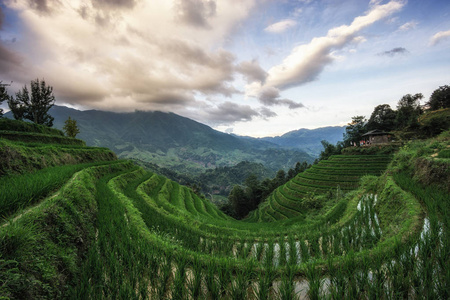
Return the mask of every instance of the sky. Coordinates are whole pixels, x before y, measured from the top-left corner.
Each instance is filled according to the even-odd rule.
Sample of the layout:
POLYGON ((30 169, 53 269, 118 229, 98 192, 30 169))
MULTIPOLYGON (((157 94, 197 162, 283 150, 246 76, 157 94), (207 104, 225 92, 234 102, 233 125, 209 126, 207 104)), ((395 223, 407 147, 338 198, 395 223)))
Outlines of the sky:
POLYGON ((131 112, 137 110, 155 110, 171 112, 193 119, 224 132, 257 137, 280 135, 293 130, 348 124, 353 116, 361 115, 369 118, 375 106, 388 103, 394 110, 402 95, 420 93, 424 95, 422 105, 439 86, 450 85, 450 1, 444 0, 201 0, 0 0, 0 82, 11 83, 7 91, 12 95, 37 77, 53 87, 57 104, 82 109, 96 109, 120 112, 131 112))

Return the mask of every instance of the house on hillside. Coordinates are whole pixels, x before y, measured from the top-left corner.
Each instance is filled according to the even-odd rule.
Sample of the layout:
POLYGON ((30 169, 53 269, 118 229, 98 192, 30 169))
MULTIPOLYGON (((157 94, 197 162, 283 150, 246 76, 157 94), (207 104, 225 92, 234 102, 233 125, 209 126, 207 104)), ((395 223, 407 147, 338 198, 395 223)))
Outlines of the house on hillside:
POLYGON ((391 135, 387 132, 386 132, 379 130, 372 130, 362 135, 362 139, 361 144, 364 145, 369 145, 367 146, 373 145, 389 143, 391 139, 391 135))

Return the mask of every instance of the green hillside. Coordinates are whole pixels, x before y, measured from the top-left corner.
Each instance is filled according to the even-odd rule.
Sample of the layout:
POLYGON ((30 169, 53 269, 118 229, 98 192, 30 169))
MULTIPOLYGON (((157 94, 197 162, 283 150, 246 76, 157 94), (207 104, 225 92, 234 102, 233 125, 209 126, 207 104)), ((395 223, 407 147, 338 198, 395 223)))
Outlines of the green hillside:
MULTIPOLYGON (((189 189, 163 177, 146 171, 127 161, 107 160, 91 156, 92 160, 56 166, 33 165, 33 159, 20 159, 23 167, 17 170, 5 166, 5 176, 0 177, 0 190, 11 195, 1 200, 3 221, 0 228, 0 297, 14 299, 289 299, 295 298, 370 299, 408 298, 419 299, 448 299, 450 278, 449 197, 449 159, 446 153, 450 144, 450 131, 434 139, 407 143, 394 156, 374 155, 337 155, 316 165, 279 188, 247 220, 237 221, 223 214, 212 204, 189 189), (18 190, 27 192, 13 194, 18 190)), ((6 141, 2 137, 1 142, 21 150, 32 149, 28 157, 38 157, 53 147, 62 157, 69 148, 89 152, 92 148, 83 146, 6 141)), ((3 158, 11 155, 2 143, 3 158)), ((110 153, 105 148, 98 153, 110 153)))
MULTIPOLYGON (((315 158, 298 149, 286 149, 278 145, 265 141, 253 139, 252 140, 241 138, 214 130, 208 126, 184 117, 175 114, 156 111, 137 111, 130 113, 118 113, 93 110, 81 111, 61 106, 53 106, 49 112, 55 119, 55 127, 62 129, 69 116, 76 121, 80 130, 79 138, 85 141, 88 146, 106 147, 114 151, 119 158, 142 160, 180 173, 199 174, 208 169, 212 169, 216 167, 233 166, 242 161, 247 161, 264 164, 264 166, 276 172, 280 169, 288 169, 292 167, 298 162, 306 161, 311 164, 315 158)), ((10 113, 5 115, 11 117, 10 113)))

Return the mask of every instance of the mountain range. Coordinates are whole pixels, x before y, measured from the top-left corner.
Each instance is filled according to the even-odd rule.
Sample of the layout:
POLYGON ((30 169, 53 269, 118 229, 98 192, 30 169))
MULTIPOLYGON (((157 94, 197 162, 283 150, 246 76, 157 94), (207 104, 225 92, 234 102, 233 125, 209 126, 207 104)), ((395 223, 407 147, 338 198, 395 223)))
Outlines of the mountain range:
POLYGON ((338 142, 343 140, 343 135, 345 131, 345 126, 331 126, 314 129, 302 129, 291 131, 287 133, 280 136, 272 137, 265 137, 261 139, 287 148, 300 149, 304 151, 313 156, 318 156, 323 149, 322 143, 320 143, 323 139, 332 144, 336 144, 338 142))
MULTIPOLYGON (((85 141, 90 146, 98 146, 111 148, 121 158, 142 160, 182 173, 198 174, 207 169, 222 166, 233 166, 242 161, 261 163, 270 170, 288 169, 293 167, 295 163, 306 161, 311 164, 323 148, 319 142, 324 139, 332 143, 338 141, 338 136, 342 137, 343 127, 326 127, 313 130, 303 129, 293 131, 279 137, 270 137, 257 139, 233 135, 217 131, 208 126, 190 119, 171 113, 156 111, 138 111, 127 113, 121 113, 93 110, 81 110, 55 105, 50 109, 49 114, 55 118, 53 126, 61 130, 69 116, 76 121, 81 132, 76 137, 85 141)), ((6 113, 7 117, 11 117, 11 113, 6 113)))

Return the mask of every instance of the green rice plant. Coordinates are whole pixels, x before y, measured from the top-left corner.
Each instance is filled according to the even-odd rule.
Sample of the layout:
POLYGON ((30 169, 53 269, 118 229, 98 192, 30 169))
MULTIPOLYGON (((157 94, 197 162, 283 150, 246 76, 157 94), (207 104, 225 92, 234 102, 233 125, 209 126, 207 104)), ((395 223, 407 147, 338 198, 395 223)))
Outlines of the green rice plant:
POLYGON ((242 240, 236 240, 235 245, 235 257, 240 257, 240 256, 242 252, 243 247, 244 249, 244 245, 242 240))
POLYGON ((363 256, 359 265, 359 266, 358 270, 352 271, 355 272, 354 277, 356 280, 357 291, 357 295, 361 298, 364 297, 367 293, 368 288, 369 284, 369 276, 370 268, 369 270, 370 262, 365 256, 363 256))
POLYGON ((169 256, 162 256, 160 257, 159 268, 159 279, 158 286, 156 292, 156 299, 160 299, 164 298, 167 292, 167 291, 169 280, 172 275, 172 258, 169 256))
POLYGON ((346 290, 347 288, 347 284, 343 268, 340 264, 334 264, 332 255, 330 255, 327 260, 327 264, 329 272, 330 280, 330 284, 329 291, 331 298, 336 300, 339 299, 345 299, 346 290))
POLYGON ((244 241, 244 246, 243 246, 241 251, 240 258, 245 259, 247 258, 251 249, 253 245, 253 243, 249 241, 244 241))
POLYGON ((297 263, 297 250, 294 236, 291 233, 288 237, 289 251, 289 265, 296 265, 297 263))
POLYGON ((220 298, 224 298, 226 295, 232 282, 232 275, 229 264, 228 264, 226 260, 225 263, 218 268, 217 276, 217 280, 220 290, 220 298))
POLYGON ((264 300, 269 299, 274 278, 275 278, 275 274, 273 268, 267 268, 264 273, 259 275, 258 288, 254 294, 257 300, 264 300))
POLYGON ((343 262, 345 270, 344 271, 346 275, 347 279, 347 297, 351 299, 355 299, 358 298, 358 290, 357 283, 356 274, 359 270, 355 258, 355 254, 353 250, 350 250, 348 254, 344 256, 344 264, 343 262))
POLYGON ((251 290, 252 284, 252 280, 255 276, 255 260, 249 260, 245 261, 244 265, 237 269, 231 284, 229 296, 233 299, 248 299, 248 294, 253 292, 255 292, 251 290))
POLYGON ((340 256, 342 253, 342 245, 341 247, 342 239, 342 234, 339 230, 339 232, 336 232, 333 236, 333 243, 332 241, 333 249, 333 255, 336 256, 340 256))
POLYGON ((210 262, 207 267, 207 270, 205 276, 205 283, 208 293, 210 299, 214 299, 215 300, 220 298, 220 286, 218 280, 216 276, 217 272, 217 265, 216 265, 212 262, 210 262))
POLYGON ((319 242, 320 236, 317 235, 310 239, 310 244, 311 256, 315 257, 317 260, 320 256, 321 258, 320 244, 319 242))
POLYGON ((309 248, 303 239, 301 240, 300 241, 301 262, 303 263, 305 263, 309 260, 310 256, 309 252, 309 248))
POLYGON ((313 300, 317 299, 321 299, 321 291, 322 281, 320 271, 317 264, 315 260, 310 260, 306 265, 305 274, 306 278, 308 281, 308 290, 307 294, 309 298, 309 299, 313 300))
POLYGON ((436 280, 437 286, 437 292, 443 299, 450 298, 450 268, 447 267, 450 265, 450 238, 448 230, 444 230, 441 235, 441 240, 438 251, 436 253, 436 259, 438 268, 436 273, 438 274, 438 280, 436 280))
POLYGON ((261 241, 256 244, 255 253, 255 257, 257 261, 261 261, 262 259, 263 254, 264 250, 264 243, 261 241))
POLYGON ((194 260, 193 262, 192 269, 192 274, 191 278, 188 279, 187 285, 189 292, 190 297, 193 299, 199 299, 201 294, 201 287, 203 279, 203 266, 198 260, 194 260))
POLYGON ((278 265, 282 267, 287 265, 287 243, 283 236, 279 241, 279 255, 278 265))
POLYGON ((246 270, 239 269, 236 273, 233 281, 230 288, 230 295, 231 299, 242 300, 247 299, 247 290, 249 285, 248 281, 249 283, 248 275, 246 275, 246 270))
POLYGON ((177 267, 173 281, 171 297, 173 299, 181 300, 187 298, 185 297, 186 293, 185 283, 186 279, 186 271, 187 261, 184 255, 181 255, 177 257, 176 261, 176 265, 177 267))
POLYGON ((324 258, 325 257, 328 255, 329 251, 329 245, 330 241, 329 234, 327 233, 323 235, 321 239, 321 247, 324 258))
POLYGON ((273 239, 269 239, 267 244, 266 245, 266 250, 264 256, 264 267, 267 269, 272 269, 274 265, 274 259, 275 255, 274 246, 274 241, 273 239))
POLYGON ((278 298, 282 300, 286 300, 297 299, 297 296, 295 292, 295 268, 294 266, 286 265, 286 270, 281 278, 281 282, 279 288, 278 294, 278 298))
POLYGON ((368 297, 370 299, 380 299, 384 297, 384 290, 386 279, 386 274, 385 269, 383 265, 384 261, 383 257, 376 256, 372 258, 371 266, 372 264, 372 271, 371 273, 372 277, 370 281, 369 280, 368 297))

